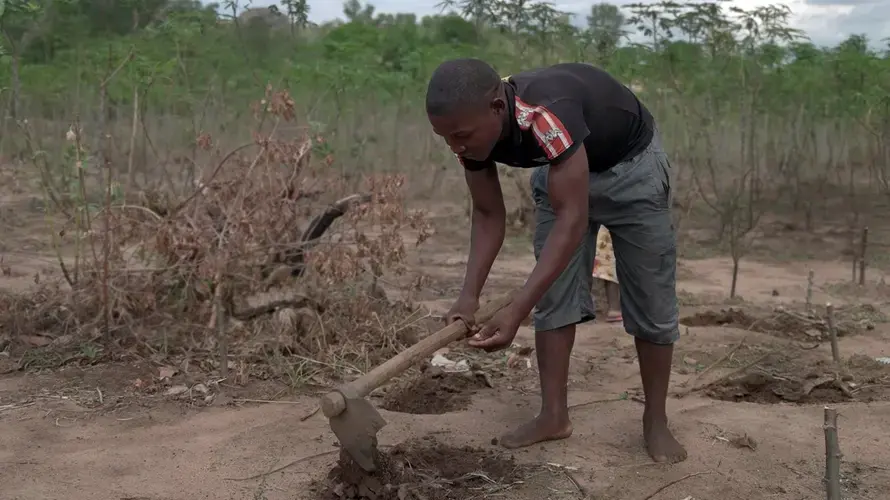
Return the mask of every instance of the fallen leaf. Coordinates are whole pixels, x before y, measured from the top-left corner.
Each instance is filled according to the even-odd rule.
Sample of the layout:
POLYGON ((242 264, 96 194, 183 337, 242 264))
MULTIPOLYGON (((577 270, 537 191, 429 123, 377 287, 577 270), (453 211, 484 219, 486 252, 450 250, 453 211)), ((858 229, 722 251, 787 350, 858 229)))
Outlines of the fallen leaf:
POLYGON ((183 385, 177 385, 169 388, 165 393, 166 396, 175 396, 183 394, 189 390, 187 386, 183 385))
POLYGON ((746 434, 744 435, 731 438, 729 441, 734 447, 739 448, 747 448, 753 451, 757 449, 757 444, 755 440, 746 434))

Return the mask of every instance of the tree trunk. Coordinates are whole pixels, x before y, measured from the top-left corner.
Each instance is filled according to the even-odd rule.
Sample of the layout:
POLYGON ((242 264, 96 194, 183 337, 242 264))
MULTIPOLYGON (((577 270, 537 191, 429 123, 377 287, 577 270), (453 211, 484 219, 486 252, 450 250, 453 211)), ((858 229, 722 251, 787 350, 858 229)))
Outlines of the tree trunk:
POLYGON ((741 256, 733 255, 732 259, 733 261, 732 274, 730 294, 730 298, 735 298, 736 296, 739 271, 740 257, 741 256))
POLYGON ((20 82, 20 60, 19 55, 14 51, 11 57, 11 95, 9 103, 9 116, 14 120, 18 118, 18 114, 20 110, 21 80, 20 82))

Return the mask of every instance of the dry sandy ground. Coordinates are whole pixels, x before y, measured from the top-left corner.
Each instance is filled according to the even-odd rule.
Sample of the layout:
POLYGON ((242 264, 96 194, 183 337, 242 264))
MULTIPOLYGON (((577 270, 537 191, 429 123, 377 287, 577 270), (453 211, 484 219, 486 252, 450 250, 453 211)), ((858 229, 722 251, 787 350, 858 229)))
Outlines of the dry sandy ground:
MULTIPOLYGON (((316 405, 314 396, 297 397, 290 403, 248 403, 197 408, 159 395, 128 404, 115 404, 142 373, 138 367, 98 367, 86 373, 30 374, 0 377, 0 498, 12 500, 146 499, 155 500, 242 499, 311 499, 320 497, 306 488, 310 481, 324 477, 336 461, 335 438, 321 414, 300 421, 316 405), (271 474, 251 480, 237 480, 270 471, 295 460, 327 452, 271 474), (96 405, 83 405, 84 394, 89 394, 96 405)), ((570 391, 575 433, 569 440, 536 446, 514 453, 520 463, 545 465, 547 470, 500 494, 499 499, 650 499, 663 500, 804 499, 823 498, 821 480, 824 464, 823 405, 816 401, 799 405, 763 394, 749 399, 771 401, 766 404, 717 400, 703 392, 669 400, 673 428, 690 453, 687 462, 668 466, 651 464, 643 449, 640 432, 640 386, 631 339, 616 326, 597 324, 581 327, 573 362, 570 391)), ((380 432, 380 443, 389 446, 417 436, 432 436, 450 444, 495 449, 490 439, 533 415, 538 401, 536 375, 533 368, 502 369, 489 388, 474 391, 469 408, 438 415, 418 415, 380 410, 389 424, 380 432)), ((877 390, 873 402, 840 403, 840 438, 844 458, 842 473, 847 499, 886 499, 886 485, 890 483, 890 439, 885 432, 890 415, 887 391, 877 390)), ((695 372, 713 362, 746 338, 746 349, 739 349, 737 366, 770 349, 794 356, 765 365, 781 376, 783 362, 801 369, 831 357, 827 344, 806 351, 797 341, 728 327, 684 327, 676 358, 673 387, 680 392, 688 382, 700 383, 695 372)), ((768 305, 803 300, 807 267, 749 263, 743 266, 740 293, 751 303, 768 305)), ((729 289, 729 262, 722 258, 682 263, 680 289, 699 304, 715 301, 729 289)), ((433 276, 443 297, 451 297, 464 263, 460 253, 444 246, 438 253, 428 254, 419 264, 440 274, 433 276)), ((873 330, 841 339, 843 355, 890 356, 890 325, 878 323, 873 330)), ((520 283, 533 264, 531 256, 515 251, 498 262, 493 280, 502 288, 520 283)), ((827 284, 850 276, 844 264, 818 264, 816 301, 848 302, 827 284)), ((711 381, 732 369, 729 362, 706 375, 711 381)), ((430 297, 429 305, 441 313, 449 301, 430 297)), ((8 276, 5 285, 18 287, 26 276, 8 276)), ((517 342, 531 344, 530 331, 524 327, 517 342)), ((26 268, 39 265, 12 255, 26 268)), ((702 305, 687 306, 686 315, 701 309, 702 305)), ((488 361, 504 363, 493 355, 488 361)))

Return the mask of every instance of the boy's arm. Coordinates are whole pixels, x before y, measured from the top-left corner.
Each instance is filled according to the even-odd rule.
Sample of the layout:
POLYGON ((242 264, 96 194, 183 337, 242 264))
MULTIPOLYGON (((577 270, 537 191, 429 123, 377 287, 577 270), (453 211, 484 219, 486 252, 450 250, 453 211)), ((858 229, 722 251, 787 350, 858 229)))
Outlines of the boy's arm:
POLYGON ((464 283, 461 295, 478 301, 481 291, 504 240, 506 223, 506 209, 496 166, 494 162, 470 162, 461 158, 465 168, 465 177, 472 201, 471 230, 471 241, 464 283))
POLYGON ((548 198, 557 218, 546 240, 535 267, 512 305, 520 317, 527 315, 560 274, 564 271, 581 242, 588 227, 589 193, 589 165, 583 141, 590 133, 586 124, 581 104, 571 99, 562 99, 551 102, 547 106, 538 105, 528 118, 528 123, 536 139, 550 161, 547 183, 548 198))
POLYGON ((584 147, 582 144, 569 158, 557 165, 551 165, 547 181, 549 199, 556 216, 555 222, 547 237, 534 269, 513 303, 518 315, 524 318, 567 266, 576 250, 581 243, 588 227, 588 187, 589 169, 584 147))

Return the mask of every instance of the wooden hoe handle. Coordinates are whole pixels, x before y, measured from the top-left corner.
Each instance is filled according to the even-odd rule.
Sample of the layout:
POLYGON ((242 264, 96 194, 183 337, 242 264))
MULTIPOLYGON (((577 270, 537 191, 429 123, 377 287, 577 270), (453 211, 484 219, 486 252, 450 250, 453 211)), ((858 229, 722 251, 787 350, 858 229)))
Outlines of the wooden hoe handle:
MULTIPOLYGON (((426 358, 439 349, 467 336, 468 330, 463 321, 457 321, 426 337, 375 368, 366 374, 323 396, 321 400, 321 410, 329 418, 339 415, 346 409, 346 402, 343 393, 362 398, 394 377, 402 373, 419 360, 426 358)), ((513 293, 497 297, 483 305, 475 314, 476 324, 482 324, 490 320, 500 310, 512 303, 513 293)))

